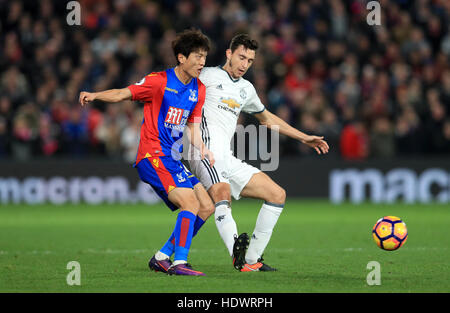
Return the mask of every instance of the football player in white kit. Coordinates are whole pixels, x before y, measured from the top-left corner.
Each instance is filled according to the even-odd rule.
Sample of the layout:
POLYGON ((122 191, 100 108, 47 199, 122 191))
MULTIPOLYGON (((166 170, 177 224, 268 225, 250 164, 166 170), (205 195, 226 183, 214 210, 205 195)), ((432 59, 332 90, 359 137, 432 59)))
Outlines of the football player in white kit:
POLYGON ((233 156, 230 146, 231 141, 235 132, 238 118, 241 111, 253 114, 261 124, 277 130, 282 134, 289 136, 315 149, 318 154, 327 153, 329 148, 323 137, 308 135, 292 127, 287 123, 267 110, 261 102, 253 85, 242 77, 254 62, 258 43, 246 34, 240 34, 233 38, 229 47, 226 51, 226 63, 222 66, 203 68, 200 79, 206 87, 206 97, 203 109, 201 127, 203 140, 207 146, 214 154, 216 163, 211 167, 207 159, 201 160, 196 151, 191 148, 191 154, 188 159, 191 170, 206 188, 215 205, 215 222, 219 232, 232 258, 234 267, 241 271, 274 271, 275 269, 262 262, 262 255, 269 241, 275 225, 283 209, 286 196, 285 190, 273 181, 269 176, 258 169, 233 156), (231 205, 231 196, 237 200, 242 197, 255 198, 264 200, 256 221, 256 225, 250 241, 248 235, 244 233, 238 236, 237 226, 232 216, 231 205))

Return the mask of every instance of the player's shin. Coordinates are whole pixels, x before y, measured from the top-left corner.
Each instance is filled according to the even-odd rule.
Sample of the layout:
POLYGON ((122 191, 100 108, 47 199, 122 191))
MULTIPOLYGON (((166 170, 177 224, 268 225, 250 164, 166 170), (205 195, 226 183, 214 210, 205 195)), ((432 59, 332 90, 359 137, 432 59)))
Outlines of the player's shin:
MULTIPOLYGON (((161 249, 155 254, 155 258, 158 260, 162 260, 170 258, 175 252, 175 232, 173 232, 170 237, 169 239, 161 249)), ((206 221, 201 218, 202 217, 196 216, 192 237, 192 238, 195 237, 198 232, 205 222, 206 221)))
POLYGON ((183 263, 187 263, 187 260, 193 234, 196 215, 191 212, 187 211, 181 211, 178 215, 174 233, 175 235, 175 248, 174 265, 183 263))
POLYGON ((228 250, 231 257, 233 254, 233 247, 235 240, 238 235, 237 230, 237 226, 232 216, 231 209, 229 201, 225 200, 219 202, 215 204, 215 221, 218 231, 228 250))
POLYGON ((270 240, 273 230, 282 211, 285 204, 277 204, 265 202, 262 207, 258 215, 254 231, 252 235, 245 259, 248 264, 256 264, 263 253, 267 245, 270 240))

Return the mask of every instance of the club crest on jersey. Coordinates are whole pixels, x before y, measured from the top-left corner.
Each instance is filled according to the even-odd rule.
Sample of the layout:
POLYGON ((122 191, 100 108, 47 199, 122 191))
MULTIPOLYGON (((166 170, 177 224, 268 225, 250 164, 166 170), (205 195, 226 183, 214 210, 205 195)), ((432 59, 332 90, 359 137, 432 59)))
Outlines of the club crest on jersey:
POLYGON ((182 173, 178 173, 176 174, 178 181, 179 182, 181 183, 186 181, 187 180, 183 177, 182 173))
POLYGON ((245 100, 247 96, 247 94, 245 90, 246 89, 241 89, 240 92, 240 97, 245 100))
POLYGON ((189 89, 190 93, 189 100, 193 102, 197 102, 198 101, 197 94, 197 90, 190 89, 190 91, 189 89))

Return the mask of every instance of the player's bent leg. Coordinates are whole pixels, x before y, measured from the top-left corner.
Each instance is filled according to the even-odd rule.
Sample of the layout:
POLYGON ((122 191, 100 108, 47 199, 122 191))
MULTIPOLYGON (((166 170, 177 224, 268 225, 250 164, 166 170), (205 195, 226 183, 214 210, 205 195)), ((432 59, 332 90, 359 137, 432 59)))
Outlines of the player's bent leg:
POLYGON ((241 271, 274 271, 275 269, 263 263, 262 262, 262 255, 270 240, 273 230, 284 207, 284 203, 286 198, 286 192, 270 178, 267 174, 262 172, 254 174, 242 191, 240 196, 262 199, 264 202, 258 215, 254 231, 245 257, 246 263, 241 271))
POLYGON ((200 204, 192 188, 176 188, 169 192, 168 197, 171 202, 180 207, 180 211, 177 217, 174 233, 175 239, 175 251, 174 262, 167 272, 170 275, 180 275, 201 276, 205 275, 202 272, 196 271, 187 263, 188 255, 192 240, 195 222, 200 204))
MULTIPOLYGON (((214 213, 215 207, 209 195, 203 185, 197 181, 193 181, 194 188, 194 192, 198 200, 199 200, 200 206, 196 219, 194 223, 194 228, 192 237, 194 238, 197 234, 200 229, 204 224, 209 217, 214 213)), ((153 256, 149 262, 149 266, 151 270, 167 273, 167 269, 172 265, 170 258, 175 252, 175 232, 172 232, 171 236, 162 248, 153 256)))
POLYGON ((286 199, 286 193, 284 189, 277 184, 266 174, 262 172, 254 174, 247 184, 241 192, 241 197, 244 197, 260 199, 270 203, 280 204, 284 204, 286 199))
POLYGON ((216 203, 217 203, 224 200, 229 201, 230 205, 231 203, 231 193, 230 186, 228 183, 222 182, 218 182, 220 183, 213 184, 208 190, 208 192, 215 204, 216 203))
POLYGON ((199 210, 200 204, 192 188, 176 188, 168 193, 168 199, 178 207, 179 207, 181 211, 188 211, 197 216, 199 210))
POLYGON ((233 256, 233 247, 235 240, 238 236, 236 224, 232 216, 231 209, 231 196, 230 185, 227 183, 216 183, 209 188, 208 192, 213 200, 215 204, 215 220, 216 226, 220 235, 226 246, 230 255, 233 256))
POLYGON ((213 201, 208 193, 201 183, 199 183, 194 186, 194 192, 199 202, 200 207, 197 216, 201 218, 204 222, 205 221, 215 212, 215 207, 213 201))
POLYGON ((239 270, 245 262, 245 255, 248 244, 248 237, 245 233, 238 237, 237 225, 232 215, 231 204, 231 193, 230 184, 222 182, 213 185, 209 188, 208 192, 215 203, 215 221, 219 234, 224 242, 227 249, 232 259, 233 266, 239 270))
POLYGON ((214 213, 215 207, 211 198, 206 190, 201 183, 197 183, 194 187, 194 191, 200 205, 198 214, 196 219, 194 225, 193 237, 195 237, 200 229, 204 224, 209 217, 214 213))

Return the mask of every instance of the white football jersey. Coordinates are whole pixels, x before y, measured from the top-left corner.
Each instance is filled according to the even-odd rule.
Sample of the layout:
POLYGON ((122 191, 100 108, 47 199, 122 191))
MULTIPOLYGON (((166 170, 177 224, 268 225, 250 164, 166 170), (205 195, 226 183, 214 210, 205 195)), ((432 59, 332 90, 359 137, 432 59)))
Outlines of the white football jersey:
POLYGON ((249 113, 258 113, 263 112, 265 108, 258 96, 254 87, 250 82, 243 78, 234 79, 220 66, 215 67, 207 67, 203 68, 199 78, 206 87, 206 97, 203 107, 201 127, 203 140, 209 149, 216 152, 226 150, 231 151, 230 146, 231 140, 235 132, 239 115, 241 111, 249 113))

